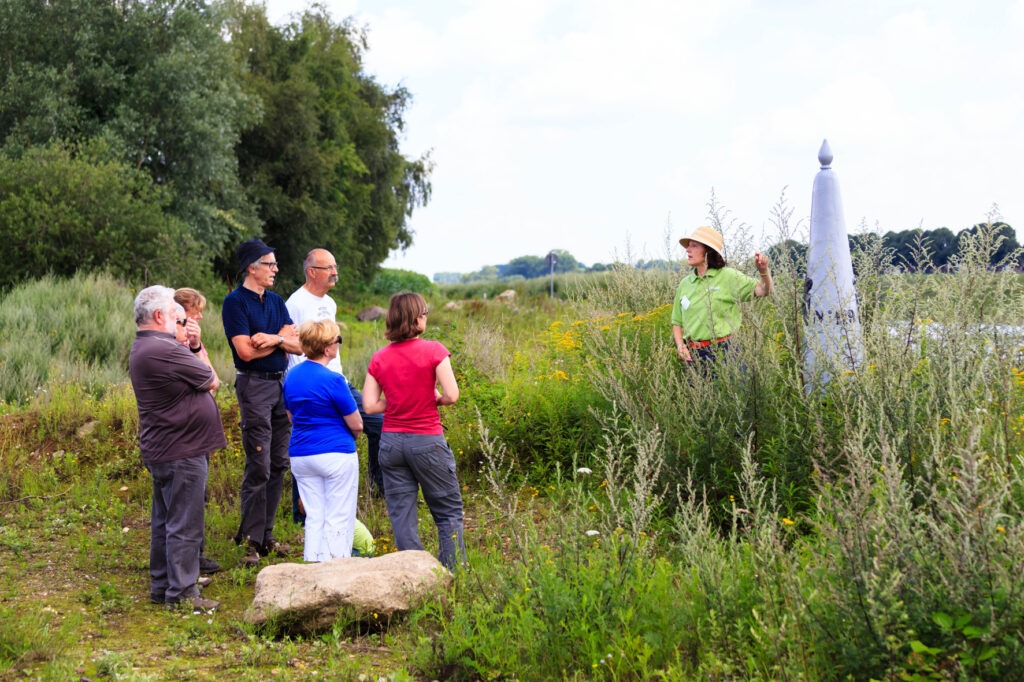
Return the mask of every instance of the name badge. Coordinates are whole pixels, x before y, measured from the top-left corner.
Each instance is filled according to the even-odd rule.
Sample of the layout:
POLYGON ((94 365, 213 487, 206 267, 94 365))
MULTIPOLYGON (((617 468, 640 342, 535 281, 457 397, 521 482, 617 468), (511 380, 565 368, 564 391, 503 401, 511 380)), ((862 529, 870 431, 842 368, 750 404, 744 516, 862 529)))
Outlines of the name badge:
POLYGON ((691 304, 690 300, 686 296, 682 296, 680 300, 680 305, 682 310, 688 310, 691 304))

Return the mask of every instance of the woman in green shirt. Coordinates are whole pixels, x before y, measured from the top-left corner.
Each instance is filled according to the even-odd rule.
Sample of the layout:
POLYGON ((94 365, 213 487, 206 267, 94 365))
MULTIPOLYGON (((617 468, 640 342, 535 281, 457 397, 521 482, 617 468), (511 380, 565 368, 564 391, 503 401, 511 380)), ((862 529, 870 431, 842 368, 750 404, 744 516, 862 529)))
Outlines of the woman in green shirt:
POLYGON ((711 227, 703 226, 679 240, 686 250, 688 263, 694 270, 679 283, 671 312, 671 322, 679 359, 688 363, 697 360, 713 360, 716 355, 726 350, 732 335, 741 326, 740 302, 769 295, 773 287, 767 256, 758 252, 753 259, 761 279, 755 279, 727 266, 723 253, 723 236, 711 227))

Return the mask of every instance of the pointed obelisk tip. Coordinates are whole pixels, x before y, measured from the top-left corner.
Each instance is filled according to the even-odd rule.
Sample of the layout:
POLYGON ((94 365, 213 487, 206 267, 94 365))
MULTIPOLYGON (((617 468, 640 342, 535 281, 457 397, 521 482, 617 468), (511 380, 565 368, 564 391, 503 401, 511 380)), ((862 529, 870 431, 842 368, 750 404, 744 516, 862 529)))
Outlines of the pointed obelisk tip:
POLYGON ((818 153, 818 158, 822 169, 828 169, 833 159, 833 155, 827 139, 824 139, 822 144, 818 153))

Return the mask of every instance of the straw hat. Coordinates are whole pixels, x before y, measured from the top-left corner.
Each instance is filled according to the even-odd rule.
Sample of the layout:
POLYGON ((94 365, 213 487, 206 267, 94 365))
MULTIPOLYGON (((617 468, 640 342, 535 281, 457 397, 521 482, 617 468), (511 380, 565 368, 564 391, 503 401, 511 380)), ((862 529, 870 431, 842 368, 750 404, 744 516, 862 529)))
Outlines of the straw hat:
POLYGON ((693 233, 679 240, 680 244, 685 248, 691 240, 699 243, 717 252, 720 256, 724 257, 724 250, 723 237, 719 232, 708 226, 702 226, 695 229, 693 233))

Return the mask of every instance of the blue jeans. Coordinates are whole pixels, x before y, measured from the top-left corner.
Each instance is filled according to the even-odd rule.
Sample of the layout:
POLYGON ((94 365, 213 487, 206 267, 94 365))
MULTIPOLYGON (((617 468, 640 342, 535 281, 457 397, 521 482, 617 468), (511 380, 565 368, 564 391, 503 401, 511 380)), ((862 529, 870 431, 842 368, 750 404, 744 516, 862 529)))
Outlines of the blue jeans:
POLYGON ((379 459, 384 481, 385 498, 395 537, 395 545, 399 550, 424 549, 418 533, 417 490, 422 489, 423 495, 437 528, 439 549, 438 560, 450 570, 455 570, 459 562, 465 562, 466 558, 463 534, 463 504, 456 474, 454 456, 443 435, 432 435, 384 432, 381 438, 379 459))
POLYGON ((151 512, 150 591, 151 597, 158 599, 162 596, 168 603, 198 596, 199 556, 204 534, 204 499, 208 470, 207 455, 201 455, 166 462, 150 463, 146 465, 152 476, 153 491, 151 512))

